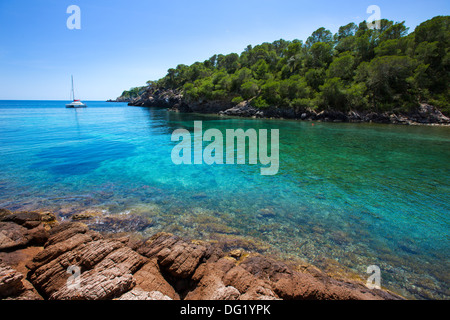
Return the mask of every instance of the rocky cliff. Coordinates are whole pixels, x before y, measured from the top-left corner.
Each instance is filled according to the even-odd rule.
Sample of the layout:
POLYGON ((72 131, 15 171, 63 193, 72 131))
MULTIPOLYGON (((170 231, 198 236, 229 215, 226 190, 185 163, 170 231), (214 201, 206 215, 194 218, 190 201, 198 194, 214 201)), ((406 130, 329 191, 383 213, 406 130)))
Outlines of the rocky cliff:
POLYGON ((362 283, 334 279, 310 265, 293 266, 262 256, 245 253, 241 250, 225 252, 212 243, 186 240, 171 234, 159 233, 148 239, 135 241, 131 236, 117 238, 94 231, 83 223, 70 221, 60 223, 51 212, 34 212, 12 213, 2 209, 0 216, 0 299, 21 300, 219 300, 301 300, 305 299, 326 300, 394 300, 403 298, 383 290, 369 290, 362 283), (78 269, 79 274, 73 272, 78 269))

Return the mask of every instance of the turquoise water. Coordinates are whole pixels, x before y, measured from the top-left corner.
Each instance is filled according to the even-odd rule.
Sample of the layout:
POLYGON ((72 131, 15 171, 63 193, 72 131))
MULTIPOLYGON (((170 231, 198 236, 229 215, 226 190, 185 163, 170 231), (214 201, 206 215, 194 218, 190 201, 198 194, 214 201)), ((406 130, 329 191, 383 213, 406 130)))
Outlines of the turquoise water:
POLYGON ((0 101, 0 207, 16 210, 51 209, 64 216, 88 208, 98 208, 112 214, 134 213, 152 218, 154 224, 142 234, 150 235, 163 230, 184 236, 230 242, 234 246, 264 253, 272 253, 287 259, 299 258, 333 273, 339 273, 341 269, 368 278, 365 272, 370 265, 378 265, 382 271, 382 285, 410 298, 427 299, 450 299, 448 264, 449 260, 450 164, 450 127, 415 127, 363 124, 342 124, 226 118, 202 115, 173 113, 159 109, 129 107, 125 104, 88 102, 89 108, 81 110, 65 109, 65 102, 49 101, 0 101), (275 176, 261 176, 260 165, 208 165, 176 166, 171 161, 172 142, 171 135, 175 129, 185 128, 193 132, 194 120, 203 120, 203 129, 280 129, 280 173, 275 176))

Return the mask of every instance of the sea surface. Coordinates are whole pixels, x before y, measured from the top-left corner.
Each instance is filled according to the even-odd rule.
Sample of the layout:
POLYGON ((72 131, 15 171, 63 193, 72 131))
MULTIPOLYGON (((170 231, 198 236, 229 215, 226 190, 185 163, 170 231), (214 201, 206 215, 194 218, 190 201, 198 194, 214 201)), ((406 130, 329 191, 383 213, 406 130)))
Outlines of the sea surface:
POLYGON ((87 101, 88 109, 66 109, 64 101, 0 101, 0 207, 15 210, 49 209, 62 214, 92 208, 100 210, 109 215, 141 215, 152 219, 153 223, 147 230, 140 230, 143 236, 163 231, 198 239, 234 242, 236 246, 249 250, 278 256, 288 260, 300 259, 334 274, 354 274, 363 279, 368 279, 367 268, 372 265, 380 266, 382 275, 382 286, 412 299, 450 299, 449 251, 450 199, 450 127, 401 126, 368 124, 318 123, 278 120, 262 120, 175 113, 163 109, 130 107, 125 104, 87 101), (174 165, 170 155, 176 143, 171 141, 172 131, 182 128, 192 131, 196 120, 203 120, 203 129, 216 128, 225 133, 225 129, 280 129, 280 171, 276 176, 261 176, 261 165, 174 165))

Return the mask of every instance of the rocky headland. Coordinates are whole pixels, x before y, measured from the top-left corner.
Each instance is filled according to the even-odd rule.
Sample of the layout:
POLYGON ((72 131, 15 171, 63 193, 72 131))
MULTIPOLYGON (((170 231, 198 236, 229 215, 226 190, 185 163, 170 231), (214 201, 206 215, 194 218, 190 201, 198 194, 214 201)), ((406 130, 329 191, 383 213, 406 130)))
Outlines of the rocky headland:
POLYGON ((366 123, 398 124, 409 125, 450 125, 450 118, 444 115, 440 110, 433 106, 425 103, 420 104, 418 108, 408 113, 356 111, 358 110, 346 112, 330 110, 322 111, 316 111, 311 109, 270 107, 263 109, 259 109, 252 106, 251 101, 244 101, 238 104, 225 101, 211 101, 203 100, 199 102, 191 102, 184 99, 182 92, 170 89, 168 90, 149 87, 145 92, 138 97, 130 101, 126 101, 119 97, 117 101, 129 102, 130 106, 167 108, 173 111, 189 113, 217 114, 225 116, 263 118, 287 119, 309 121, 335 122, 366 123))
MULTIPOLYGON (((0 213, 0 299, 15 300, 397 300, 403 298, 385 290, 369 290, 361 281, 336 279, 310 265, 291 265, 268 257, 239 250, 225 251, 214 243, 184 239, 172 234, 159 233, 147 239, 136 238, 131 234, 110 234, 93 230, 87 224, 90 217, 83 215, 74 216, 70 220, 62 221, 50 212, 24 212, 14 213, 1 208, 0 213), (78 269, 79 275, 73 272, 78 269)), ((123 226, 125 219, 119 218, 119 226, 123 226)))

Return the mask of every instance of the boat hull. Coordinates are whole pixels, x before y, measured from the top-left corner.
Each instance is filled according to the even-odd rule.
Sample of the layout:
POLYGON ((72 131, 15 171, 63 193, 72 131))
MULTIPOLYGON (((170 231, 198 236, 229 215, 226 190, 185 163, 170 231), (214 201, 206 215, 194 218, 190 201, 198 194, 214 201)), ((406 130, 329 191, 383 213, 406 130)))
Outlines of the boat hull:
POLYGON ((66 108, 87 108, 87 105, 86 105, 82 103, 74 103, 70 104, 68 104, 67 103, 66 108))

